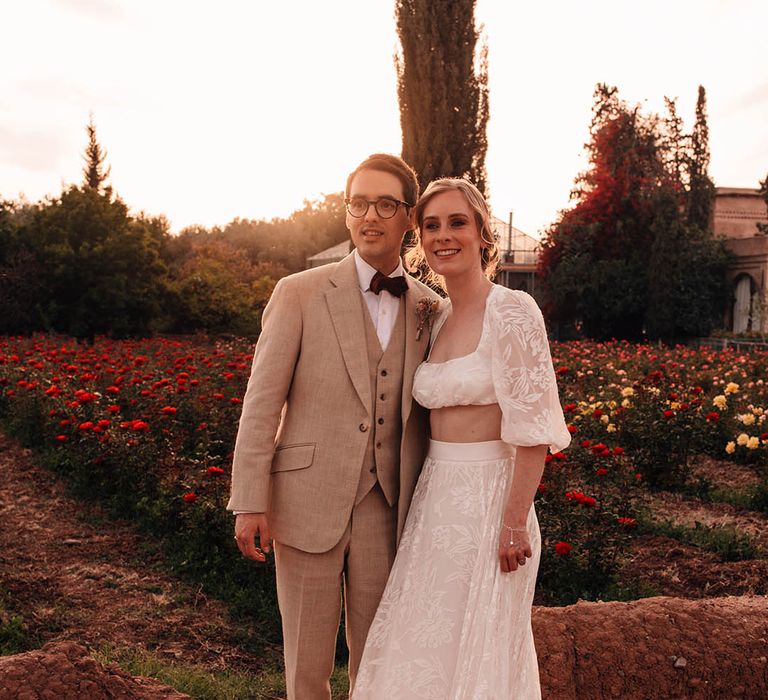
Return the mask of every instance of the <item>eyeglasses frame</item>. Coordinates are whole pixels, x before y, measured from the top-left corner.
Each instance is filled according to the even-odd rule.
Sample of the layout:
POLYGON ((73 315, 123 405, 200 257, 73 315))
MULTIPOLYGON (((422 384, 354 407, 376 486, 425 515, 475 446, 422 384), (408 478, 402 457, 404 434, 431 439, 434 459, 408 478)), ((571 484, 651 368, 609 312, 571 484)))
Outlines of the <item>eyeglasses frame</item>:
POLYGON ((353 197, 344 199, 346 211, 354 218, 361 218, 365 217, 369 210, 371 205, 373 205, 376 212, 379 217, 386 220, 393 218, 396 216, 399 206, 401 205, 408 208, 413 208, 412 204, 388 196, 384 196, 374 200, 368 200, 362 197, 353 197), (378 209, 378 203, 383 200, 387 200, 396 204, 395 210, 391 216, 383 216, 378 209), (358 200, 365 201, 367 205, 366 209, 361 215, 355 215, 350 211, 349 206, 352 200, 358 200))

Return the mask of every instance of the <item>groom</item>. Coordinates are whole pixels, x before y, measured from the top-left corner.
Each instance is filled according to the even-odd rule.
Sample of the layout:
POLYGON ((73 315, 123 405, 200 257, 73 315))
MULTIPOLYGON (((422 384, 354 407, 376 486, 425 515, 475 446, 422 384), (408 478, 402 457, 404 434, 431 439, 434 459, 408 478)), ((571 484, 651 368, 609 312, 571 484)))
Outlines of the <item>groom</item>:
POLYGON ((428 432, 426 414, 411 398, 413 374, 426 353, 429 331, 419 334, 416 307, 421 298, 438 299, 428 287, 404 274, 400 253, 404 234, 413 227, 413 207, 419 194, 415 172, 399 157, 377 153, 364 160, 349 176, 346 183, 347 225, 356 250, 340 262, 281 278, 266 308, 242 411, 234 457, 231 499, 227 507, 236 513, 235 537, 243 556, 262 562, 274 538, 278 600, 282 619, 288 699, 306 700, 329 699, 343 586, 350 682, 353 686, 368 631, 385 585, 424 456, 428 432))

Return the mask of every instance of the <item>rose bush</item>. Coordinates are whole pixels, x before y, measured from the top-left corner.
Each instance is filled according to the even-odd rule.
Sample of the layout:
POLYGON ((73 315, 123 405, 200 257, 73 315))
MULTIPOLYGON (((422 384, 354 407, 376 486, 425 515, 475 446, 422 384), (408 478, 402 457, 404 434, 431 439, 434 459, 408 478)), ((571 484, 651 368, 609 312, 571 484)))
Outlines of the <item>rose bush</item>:
MULTIPOLYGON (((267 638, 279 637, 271 564, 257 567, 241 559, 233 543, 231 517, 224 509, 227 498, 231 458, 243 394, 250 369, 252 347, 249 341, 224 341, 164 339, 113 341, 102 337, 87 345, 64 337, 39 335, 28 338, 0 338, 0 415, 7 430, 32 447, 83 496, 101 501, 119 516, 134 518, 142 527, 165 540, 172 562, 182 574, 203 582, 209 590, 258 615, 267 638)), ((621 342, 579 342, 551 345, 566 420, 574 442, 566 452, 549 456, 536 502, 544 538, 539 583, 541 599, 557 604, 601 596, 611 589, 621 557, 636 529, 636 494, 642 488, 680 488, 689 478, 691 459, 700 452, 765 469, 768 464, 768 353, 742 353, 683 347, 665 348, 621 342)))

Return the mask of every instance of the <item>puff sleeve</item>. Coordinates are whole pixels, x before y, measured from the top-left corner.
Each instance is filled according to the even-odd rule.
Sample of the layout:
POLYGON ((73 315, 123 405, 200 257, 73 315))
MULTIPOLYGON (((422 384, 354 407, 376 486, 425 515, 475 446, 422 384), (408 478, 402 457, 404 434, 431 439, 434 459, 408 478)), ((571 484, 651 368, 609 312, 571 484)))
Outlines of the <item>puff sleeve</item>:
POLYGON ((491 361, 492 379, 497 400, 502 412, 501 439, 514 446, 531 446, 547 444, 553 453, 565 449, 571 440, 563 415, 543 317, 537 304, 529 294, 521 291, 502 289, 489 313, 491 341, 491 361))

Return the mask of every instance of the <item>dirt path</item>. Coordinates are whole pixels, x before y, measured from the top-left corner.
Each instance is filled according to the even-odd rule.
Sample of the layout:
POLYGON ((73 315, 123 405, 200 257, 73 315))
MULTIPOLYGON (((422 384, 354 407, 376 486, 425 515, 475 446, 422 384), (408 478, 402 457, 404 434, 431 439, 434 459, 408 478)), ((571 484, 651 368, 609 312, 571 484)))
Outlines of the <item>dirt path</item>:
POLYGON ((257 669, 263 661, 242 651, 234 641, 242 631, 228 619, 224 606, 164 573, 157 567, 157 558, 129 526, 102 518, 97 508, 86 508, 63 494, 62 487, 52 475, 33 463, 29 450, 21 449, 15 442, 0 433, 0 594, 11 611, 21 614, 31 637, 43 643, 53 640, 72 640, 92 648, 107 645, 150 650, 164 657, 205 665, 210 671, 223 667, 257 669))
MULTIPOLYGON (((109 521, 64 495, 54 476, 33 464, 30 453, 0 434, 0 592, 8 608, 21 614, 37 642, 72 641, 93 649, 105 644, 149 650, 162 656, 215 669, 257 669, 264 661, 239 649, 236 640, 242 631, 228 619, 224 607, 161 571, 156 558, 128 525, 109 521)), ((565 608, 534 608, 533 621, 544 698, 548 700, 595 698, 768 698, 768 598, 747 596, 684 601, 679 598, 654 598, 626 603, 582 603, 565 608)), ((634 563, 637 572, 664 578, 677 595, 691 598, 730 594, 737 581, 744 583, 743 593, 763 593, 768 576, 767 561, 723 563, 710 560, 709 552, 692 557, 688 545, 649 538, 634 563), (717 567, 729 584, 721 586, 710 576, 717 567), (695 567, 685 569, 681 563, 690 560, 701 568, 698 584, 695 567)), ((72 668, 94 673, 94 664, 72 645, 65 648, 72 668)), ((143 689, 145 693, 104 697, 176 698, 169 690, 143 689)), ((111 671, 97 676, 100 684, 130 683, 130 679, 111 671)), ((0 681, 8 683, 19 676, 18 666, 4 673, 0 664, 0 681)), ((40 665, 43 652, 20 656, 23 663, 40 665)))

